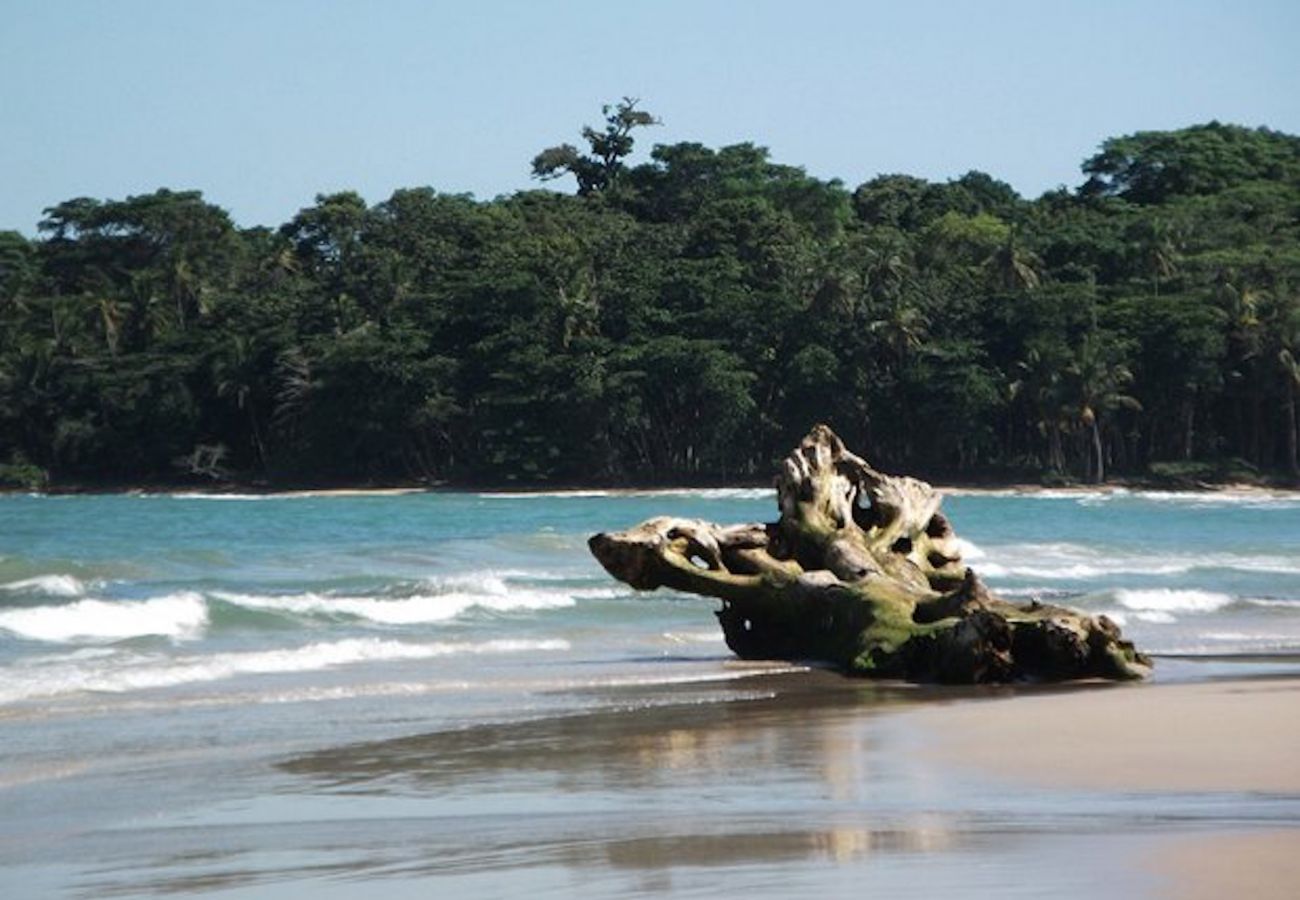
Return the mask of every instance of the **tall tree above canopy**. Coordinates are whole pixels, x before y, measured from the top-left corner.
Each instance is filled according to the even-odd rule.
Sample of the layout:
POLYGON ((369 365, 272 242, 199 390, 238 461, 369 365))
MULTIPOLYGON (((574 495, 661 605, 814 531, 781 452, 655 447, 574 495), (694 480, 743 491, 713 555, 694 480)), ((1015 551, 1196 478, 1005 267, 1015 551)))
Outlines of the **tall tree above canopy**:
POLYGON ((1263 128, 1254 129, 1212 122, 1175 131, 1148 131, 1104 141, 1100 152, 1083 164, 1083 172, 1090 177, 1081 190, 1084 195, 1115 196, 1141 204, 1162 203, 1174 197, 1211 194, 1254 181, 1265 180, 1295 184, 1300 182, 1300 138, 1263 128))
POLYGON ((533 176, 546 182, 572 173, 578 181, 578 193, 583 196, 606 191, 613 187, 624 168, 624 160, 632 151, 634 143, 632 132, 638 128, 659 124, 659 120, 646 110, 637 109, 638 98, 624 97, 619 103, 601 107, 605 122, 604 130, 599 131, 591 126, 583 126, 582 135, 590 151, 584 155, 574 145, 566 143, 543 150, 532 161, 533 176))

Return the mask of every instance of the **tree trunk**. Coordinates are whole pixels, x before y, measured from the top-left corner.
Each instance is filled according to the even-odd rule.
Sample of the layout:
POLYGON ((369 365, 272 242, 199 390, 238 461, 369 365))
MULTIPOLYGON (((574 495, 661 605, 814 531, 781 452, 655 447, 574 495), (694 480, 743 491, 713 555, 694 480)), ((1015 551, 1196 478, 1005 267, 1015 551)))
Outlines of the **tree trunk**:
POLYGON ((1092 447, 1095 460, 1095 468, 1093 473, 1095 477, 1095 482, 1101 485, 1105 480, 1105 473, 1103 449, 1100 434, 1099 425, 1095 417, 1091 424, 1092 447))
POLYGON ((1300 462, 1297 458, 1297 444, 1298 440, 1297 427, 1297 387, 1293 384, 1287 384, 1286 389, 1285 414, 1286 448, 1288 471, 1293 478, 1300 479, 1300 462))
POLYGON ((960 543, 939 508, 941 496, 923 481, 880 474, 846 448, 830 429, 819 424, 787 458, 776 483, 781 516, 777 523, 722 526, 696 520, 660 517, 623 532, 597 534, 588 541, 593 554, 612 575, 641 591, 663 587, 722 600, 718 617, 728 646, 742 658, 808 659, 828 662, 852 674, 964 683, 1091 677, 1138 679, 1149 673, 1150 660, 1121 639, 1118 627, 1104 616, 1094 617, 1038 602, 1020 607, 994 597, 960 558, 960 543))

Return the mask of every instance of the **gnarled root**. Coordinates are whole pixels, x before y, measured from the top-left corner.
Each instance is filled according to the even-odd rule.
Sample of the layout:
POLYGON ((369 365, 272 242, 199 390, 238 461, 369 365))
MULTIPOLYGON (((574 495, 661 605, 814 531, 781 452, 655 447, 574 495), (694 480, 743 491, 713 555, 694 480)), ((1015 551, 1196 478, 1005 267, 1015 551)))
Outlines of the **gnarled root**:
POLYGON ((1119 629, 1108 619, 1036 603, 1021 607, 996 598, 961 561, 959 545, 947 519, 939 512, 940 495, 925 482, 880 474, 847 449, 829 428, 819 424, 786 459, 776 483, 781 517, 778 523, 725 526, 694 520, 659 516, 624 532, 596 534, 588 543, 594 555, 611 574, 640 591, 664 587, 723 600, 718 616, 728 646, 741 657, 822 660, 855 674, 947 682, 996 682, 1026 679, 1139 678, 1148 674, 1151 662, 1120 637, 1119 629))

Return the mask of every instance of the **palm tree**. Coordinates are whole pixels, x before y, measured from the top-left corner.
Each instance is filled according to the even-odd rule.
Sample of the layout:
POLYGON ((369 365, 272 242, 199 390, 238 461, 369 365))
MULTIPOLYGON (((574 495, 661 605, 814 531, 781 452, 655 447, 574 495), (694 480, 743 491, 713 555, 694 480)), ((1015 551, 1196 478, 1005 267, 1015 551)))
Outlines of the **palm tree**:
POLYGON ((265 472, 266 464, 265 444, 256 405, 255 394, 260 378, 256 353, 252 338, 246 335, 235 333, 217 349, 211 359, 212 375, 218 397, 233 399, 237 408, 247 414, 252 442, 260 468, 265 472))
POLYGON ((1297 458, 1297 394, 1300 394, 1300 363, 1290 349, 1282 349, 1277 356, 1283 375, 1283 404, 1286 420, 1286 449, 1288 469, 1293 478, 1300 478, 1300 462, 1297 458))
POLYGON ((896 366, 901 366, 911 356, 924 345, 930 323, 924 312, 915 304, 900 296, 867 325, 870 333, 880 335, 891 354, 896 366))
POLYGON ((1284 283, 1273 292, 1273 303, 1269 312, 1269 332, 1277 348, 1276 357, 1281 378, 1282 405, 1285 418, 1286 462, 1291 475, 1300 479, 1300 461, 1297 456, 1300 435, 1297 431, 1297 398, 1300 393, 1300 336, 1300 293, 1289 290, 1284 283))
POLYGON ((984 263, 985 268, 990 271, 997 285, 1003 290, 1013 292, 1036 289, 1041 283, 1039 269, 1042 264, 1040 258, 1016 241, 1016 229, 1010 228, 1007 233, 1007 238, 1001 247, 994 251, 984 263))
POLYGON ((1260 312, 1270 307, 1271 295, 1267 290, 1247 283, 1231 271, 1220 272, 1216 293, 1219 305, 1225 314, 1227 322, 1228 369, 1225 376, 1235 401, 1231 405, 1236 441, 1241 453, 1258 463, 1260 459, 1264 388, 1260 364, 1266 335, 1260 312), (1243 414, 1249 412, 1249 423, 1243 414))
POLYGON ((1133 375, 1127 366, 1117 360, 1113 349, 1100 344, 1093 332, 1086 334, 1074 360, 1067 369, 1075 406, 1075 417, 1078 423, 1089 432, 1091 447, 1091 462, 1088 473, 1095 483, 1102 483, 1105 479, 1104 453, 1101 432, 1101 419, 1109 412, 1119 409, 1141 410, 1141 403, 1135 398, 1123 392, 1133 381, 1133 375))
POLYGON ((1024 359, 1016 363, 1018 377, 1008 386, 1011 400, 1023 399, 1030 408, 1031 423, 1036 431, 1047 440, 1047 464, 1052 471, 1060 473, 1065 469, 1064 453, 1061 442, 1061 435, 1069 423, 1064 411, 1066 406, 1062 391, 1061 367, 1054 360, 1050 359, 1037 348, 1030 348, 1024 359))

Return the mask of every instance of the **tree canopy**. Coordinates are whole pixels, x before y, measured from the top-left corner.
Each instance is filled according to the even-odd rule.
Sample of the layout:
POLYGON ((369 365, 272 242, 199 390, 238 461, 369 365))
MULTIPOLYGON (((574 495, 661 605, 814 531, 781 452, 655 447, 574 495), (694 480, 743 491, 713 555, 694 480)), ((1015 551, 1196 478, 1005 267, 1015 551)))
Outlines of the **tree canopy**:
POLYGON ((1082 184, 1028 200, 983 171, 940 183, 893 173, 850 189, 775 160, 752 142, 714 148, 691 142, 655 146, 633 165, 633 139, 657 120, 627 97, 580 133, 585 149, 561 143, 532 160, 538 178, 576 177, 575 195, 533 189, 487 202, 422 186, 371 205, 353 191, 322 195, 281 227, 241 229, 197 191, 162 190, 121 200, 74 198, 46 209, 35 239, 0 232, 0 481, 59 484, 226 478, 271 484, 377 481, 538 484, 584 477, 639 483, 758 478, 813 422, 824 421, 882 465, 937 476, 1100 480, 1115 475, 1197 478, 1267 474, 1296 478, 1300 343, 1300 138, 1218 123, 1107 139, 1084 165, 1082 184))

